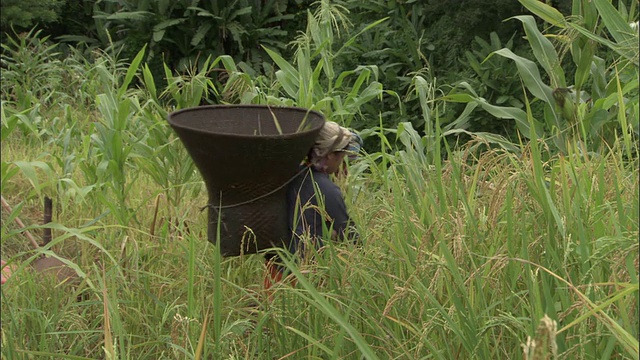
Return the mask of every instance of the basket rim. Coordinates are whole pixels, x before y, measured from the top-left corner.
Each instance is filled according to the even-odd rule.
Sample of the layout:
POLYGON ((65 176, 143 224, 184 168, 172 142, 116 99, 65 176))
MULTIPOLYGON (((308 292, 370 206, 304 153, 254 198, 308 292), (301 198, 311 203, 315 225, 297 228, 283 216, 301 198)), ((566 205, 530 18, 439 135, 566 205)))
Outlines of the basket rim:
POLYGON ((167 120, 172 127, 183 129, 198 133, 210 135, 213 134, 227 137, 248 139, 246 138, 265 139, 284 139, 295 138, 318 131, 326 121, 325 116, 318 111, 301 107, 285 106, 275 106, 256 104, 234 104, 232 105, 205 105, 186 108, 174 111, 168 114, 167 120), (235 109, 267 109, 292 110, 298 112, 303 112, 307 114, 312 113, 318 116, 323 121, 319 126, 303 131, 284 134, 262 135, 253 135, 229 133, 214 132, 187 126, 175 121, 175 116, 190 112, 198 111, 206 109, 235 109))

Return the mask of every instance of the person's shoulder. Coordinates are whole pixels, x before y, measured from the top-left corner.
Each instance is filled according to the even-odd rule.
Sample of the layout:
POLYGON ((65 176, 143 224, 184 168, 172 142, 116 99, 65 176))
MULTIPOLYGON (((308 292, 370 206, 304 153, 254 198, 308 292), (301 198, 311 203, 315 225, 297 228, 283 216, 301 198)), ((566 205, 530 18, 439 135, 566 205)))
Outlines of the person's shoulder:
POLYGON ((310 173, 314 181, 319 184, 321 183, 324 184, 329 184, 327 183, 333 184, 328 174, 325 173, 314 169, 312 169, 310 173))
POLYGON ((339 187, 333 182, 328 174, 314 170, 313 174, 315 182, 321 191, 326 195, 341 195, 342 193, 339 187))

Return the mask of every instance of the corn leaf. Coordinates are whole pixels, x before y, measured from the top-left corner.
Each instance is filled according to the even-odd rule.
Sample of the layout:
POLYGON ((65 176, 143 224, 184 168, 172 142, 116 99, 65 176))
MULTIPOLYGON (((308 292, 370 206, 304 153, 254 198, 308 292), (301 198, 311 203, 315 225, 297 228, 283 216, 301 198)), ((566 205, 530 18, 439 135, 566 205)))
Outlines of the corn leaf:
POLYGON ((441 99, 446 101, 464 103, 475 103, 487 112, 499 119, 512 119, 516 121, 516 125, 521 133, 527 138, 530 138, 537 133, 539 137, 542 133, 542 125, 538 122, 534 122, 534 134, 532 134, 532 130, 529 124, 526 112, 521 109, 513 107, 506 107, 496 106, 489 103, 483 98, 467 94, 450 94, 441 98, 441 99))
POLYGON ((555 104, 552 94, 552 89, 543 82, 536 64, 532 61, 514 54, 510 49, 504 48, 494 52, 494 53, 513 60, 515 62, 522 80, 527 89, 536 97, 551 105, 555 104))
POLYGON ((638 37, 636 33, 612 4, 607 0, 593 0, 593 1, 604 24, 609 32, 618 44, 628 44, 637 46, 638 37))
POLYGON ((560 11, 545 3, 541 1, 537 0, 519 0, 520 3, 537 16, 554 26, 565 28, 565 22, 564 17, 560 11))
MULTIPOLYGON (((548 122, 552 122, 560 129, 561 118, 560 114, 556 111, 556 104, 552 94, 552 89, 542 81, 537 65, 532 61, 517 55, 507 48, 502 49, 494 52, 494 53, 513 60, 516 64, 521 78, 526 88, 537 98, 548 104, 547 108, 550 110, 549 115, 550 119, 545 116, 548 122)), ((520 116, 525 113, 523 111, 520 116)))
POLYGON ((538 29, 535 20, 532 16, 524 15, 526 16, 518 16, 514 17, 522 22, 526 34, 534 55, 540 64, 552 80, 554 87, 566 87, 564 72, 561 66, 558 55, 552 43, 538 29))
POLYGON ((138 53, 134 59, 131 63, 128 69, 123 82, 118 91, 118 96, 120 97, 124 95, 128 87, 138 70, 146 51, 146 44, 138 53))
POLYGON ((569 26, 573 28, 589 39, 597 42, 608 47, 616 52, 625 58, 630 61, 636 66, 638 66, 638 59, 637 46, 635 50, 631 47, 615 43, 609 40, 595 34, 583 27, 579 25, 575 24, 569 24, 569 26))
POLYGON ((300 76, 298 70, 294 67, 277 53, 269 48, 263 46, 264 50, 265 50, 280 69, 276 72, 276 76, 282 86, 288 95, 294 99, 298 97, 299 84, 299 80, 300 76))

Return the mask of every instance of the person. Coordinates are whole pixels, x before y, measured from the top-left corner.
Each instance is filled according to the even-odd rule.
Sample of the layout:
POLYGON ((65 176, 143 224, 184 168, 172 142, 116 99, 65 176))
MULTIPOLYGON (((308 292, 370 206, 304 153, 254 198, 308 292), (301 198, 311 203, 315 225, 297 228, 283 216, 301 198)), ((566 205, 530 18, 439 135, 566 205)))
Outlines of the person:
POLYGON ((313 244, 316 250, 324 247, 324 239, 328 238, 335 240, 353 239, 356 235, 355 227, 349 216, 341 189, 332 181, 331 176, 340 174, 341 169, 347 156, 356 153, 358 147, 357 138, 351 131, 333 122, 326 122, 308 156, 307 161, 303 166, 307 169, 293 180, 287 190, 287 200, 289 215, 289 228, 292 233, 292 237, 288 251, 292 253, 298 253, 303 259, 306 255, 305 243, 313 244))
MULTIPOLYGON (((339 240, 357 240, 358 234, 350 217, 340 188, 332 181, 331 176, 345 174, 340 171, 346 157, 354 159, 362 146, 362 141, 358 135, 334 122, 326 121, 307 157, 301 166, 301 170, 288 186, 287 191, 287 203, 289 215, 289 229, 291 233, 291 239, 288 250, 291 254, 296 254, 300 260, 305 260, 313 250, 318 250, 322 248, 326 239, 339 240), (312 244, 313 249, 305 247, 312 244)), ((283 274, 283 268, 278 263, 278 257, 273 254, 267 254, 267 273, 265 277, 265 289, 269 289, 275 282, 281 281, 283 274)))

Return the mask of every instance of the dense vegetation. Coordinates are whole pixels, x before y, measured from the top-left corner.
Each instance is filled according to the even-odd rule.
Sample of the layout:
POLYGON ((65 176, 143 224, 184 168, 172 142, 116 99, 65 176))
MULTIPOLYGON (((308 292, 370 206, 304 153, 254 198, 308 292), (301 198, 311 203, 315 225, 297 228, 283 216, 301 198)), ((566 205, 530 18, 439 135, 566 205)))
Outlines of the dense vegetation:
POLYGON ((637 1, 575 0, 555 8, 538 0, 457 2, 380 1, 335 3, 325 0, 312 4, 299 1, 157 1, 46 1, 7 21, 25 2, 2 2, 2 25, 28 28, 37 21, 49 26, 2 37, 2 195, 14 209, 2 212, 2 258, 16 269, 2 289, 2 356, 7 358, 132 359, 395 358, 638 359, 639 116, 637 1), (332 243, 310 263, 300 264, 284 256, 293 281, 279 284, 268 302, 261 288, 265 268, 260 256, 222 258, 206 237, 205 190, 199 174, 165 119, 170 111, 210 103, 245 103, 300 106, 321 111, 327 118, 360 130, 368 152, 349 166, 349 177, 340 182, 363 241, 360 246, 332 243), (60 258, 77 274, 78 282, 62 284, 28 269, 41 255, 60 258), (25 240, 18 216, 35 235, 52 228, 53 241, 35 249, 25 240), (43 197, 55 199, 54 222, 40 226, 43 197), (502 26, 483 16, 489 16, 510 17, 502 26))
MULTIPOLYGON (((40 24, 41 34, 56 42, 106 49, 121 59, 132 59, 146 45, 144 59, 159 86, 165 86, 163 63, 178 71, 189 70, 195 63, 200 69, 208 57, 229 56, 247 73, 269 73, 275 64, 263 47, 267 47, 288 59, 293 58, 295 48, 288 45, 306 28, 308 11, 314 0, 169 1, 165 0, 135 1, 67 1, 57 0, 32 6, 27 2, 2 2, 0 29, 3 35, 28 31, 31 25, 40 24), (19 9, 21 16, 10 16, 19 9)), ((403 96, 409 91, 412 72, 420 71, 431 79, 438 79, 438 84, 476 77, 463 60, 466 51, 473 47, 482 52, 487 52, 476 39, 488 39, 490 32, 504 42, 512 38, 511 48, 518 53, 525 50, 522 27, 514 21, 502 22, 506 18, 524 13, 524 6, 513 0, 494 0, 445 2, 437 1, 359 1, 336 2, 342 15, 332 20, 339 22, 333 42, 338 47, 376 20, 386 19, 359 37, 332 60, 338 74, 364 64, 376 64, 376 78, 387 88, 403 96)), ((362 107, 359 122, 363 128, 378 124, 378 115, 382 116, 384 125, 391 126, 420 117, 420 106, 417 99, 404 99, 407 106, 401 108, 397 101, 382 99, 382 103, 362 107)), ((473 116, 468 123, 469 130, 513 133, 513 124, 495 124, 473 116)), ((514 74, 515 66, 508 64, 503 68, 485 68, 480 76, 489 76, 499 82, 519 83, 513 76, 503 81, 504 74, 514 74)), ((212 94, 205 102, 216 103, 224 100, 212 94)), ((497 92, 490 88, 480 94, 498 97, 497 92)), ((220 85, 216 76, 212 76, 214 83, 220 85)), ((484 60, 473 54, 477 61, 484 60)))

